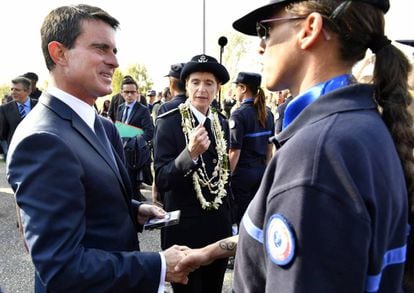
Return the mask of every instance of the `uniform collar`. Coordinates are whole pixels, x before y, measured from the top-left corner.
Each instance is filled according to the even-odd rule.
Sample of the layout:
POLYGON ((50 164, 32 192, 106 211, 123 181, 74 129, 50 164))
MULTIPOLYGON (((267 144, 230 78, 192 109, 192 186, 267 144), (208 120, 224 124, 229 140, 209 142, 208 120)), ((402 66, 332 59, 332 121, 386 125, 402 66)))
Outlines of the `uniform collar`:
POLYGON ((242 103, 243 104, 252 104, 254 100, 253 98, 245 98, 242 103))
POLYGON ((347 74, 343 74, 345 75, 340 75, 318 84, 314 86, 302 94, 294 98, 286 107, 283 120, 283 125, 282 129, 285 129, 306 107, 312 103, 321 96, 335 90, 348 85, 352 82, 353 79, 351 75, 347 74))
POLYGON ((204 124, 205 119, 208 118, 212 121, 213 116, 212 116, 210 108, 209 109, 208 115, 206 116, 195 108, 190 102, 189 105, 189 106, 192 112, 196 118, 199 123, 200 124, 204 124))
POLYGON ((284 143, 307 125, 314 123, 336 113, 361 110, 376 110, 377 106, 373 97, 374 93, 374 89, 372 85, 364 84, 353 84, 328 93, 321 96, 311 104, 304 109, 287 128, 274 137, 278 143, 282 144, 284 143))

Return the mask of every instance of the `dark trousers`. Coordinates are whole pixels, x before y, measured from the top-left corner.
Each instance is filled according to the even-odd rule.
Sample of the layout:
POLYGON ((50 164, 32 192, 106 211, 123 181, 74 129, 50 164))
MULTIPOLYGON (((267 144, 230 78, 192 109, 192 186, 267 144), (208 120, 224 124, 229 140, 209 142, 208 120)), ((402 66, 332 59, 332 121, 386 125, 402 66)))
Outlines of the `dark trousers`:
POLYGON ((236 223, 239 225, 242 218, 248 206, 256 193, 258 189, 266 167, 264 164, 260 166, 252 167, 243 168, 245 167, 237 167, 231 178, 231 186, 234 199, 234 203, 233 212, 235 219, 236 223))
POLYGON ((226 270, 227 264, 227 258, 214 261, 214 262, 209 265, 201 267, 195 271, 189 274, 189 281, 187 285, 171 283, 174 290, 174 293, 221 293, 223 284, 224 276, 226 270))

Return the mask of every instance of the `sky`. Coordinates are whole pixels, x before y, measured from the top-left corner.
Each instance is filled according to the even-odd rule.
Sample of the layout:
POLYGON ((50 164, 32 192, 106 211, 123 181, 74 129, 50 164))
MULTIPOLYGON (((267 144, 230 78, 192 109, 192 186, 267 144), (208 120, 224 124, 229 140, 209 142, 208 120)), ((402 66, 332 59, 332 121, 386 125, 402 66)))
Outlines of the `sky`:
MULTIPOLYGON (((3 42, 0 54, 0 85, 8 84, 11 79, 28 71, 36 72, 39 76, 39 87, 49 78, 47 72, 40 46, 40 28, 44 18, 49 11, 59 6, 82 3, 98 6, 107 11, 120 21, 120 28, 117 33, 118 60, 121 70, 125 70, 129 65, 138 63, 146 66, 156 89, 160 90, 169 83, 165 77, 171 64, 189 61, 192 56, 202 53, 205 44, 205 53, 219 59, 220 48, 217 41, 220 36, 227 36, 235 32, 231 26, 233 21, 260 5, 269 2, 265 0, 205 0, 205 43, 203 38, 203 0, 144 0, 140 1, 122 0, 117 1, 111 0, 104 1, 90 0, 79 1, 67 0, 43 0, 39 1, 27 0, 13 1, 1 1, 0 9, 3 13, 0 19, 0 29, 3 42)), ((414 4, 413 0, 391 0, 391 8, 386 17, 387 23, 386 32, 390 39, 414 39, 414 18, 410 15, 414 4)))

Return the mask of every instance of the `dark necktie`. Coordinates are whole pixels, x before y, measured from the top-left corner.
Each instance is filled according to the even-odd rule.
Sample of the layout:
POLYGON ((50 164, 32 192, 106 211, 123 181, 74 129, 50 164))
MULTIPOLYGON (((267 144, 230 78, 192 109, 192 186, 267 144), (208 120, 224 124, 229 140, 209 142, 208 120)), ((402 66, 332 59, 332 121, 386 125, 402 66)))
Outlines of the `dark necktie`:
POLYGON ((20 117, 23 118, 26 116, 26 112, 25 107, 23 104, 19 104, 18 106, 19 112, 20 117))
POLYGON ((122 120, 123 123, 126 123, 128 117, 129 107, 130 106, 125 106, 125 109, 124 114, 122 120))
POLYGON ((109 158, 116 168, 117 168, 117 166, 113 152, 109 141, 103 126, 98 116, 96 114, 95 117, 95 121, 94 125, 95 133, 101 144, 105 150, 109 158))
POLYGON ((203 125, 206 130, 208 133, 209 138, 213 145, 214 143, 215 145, 215 140, 211 125, 211 121, 207 116, 203 125))

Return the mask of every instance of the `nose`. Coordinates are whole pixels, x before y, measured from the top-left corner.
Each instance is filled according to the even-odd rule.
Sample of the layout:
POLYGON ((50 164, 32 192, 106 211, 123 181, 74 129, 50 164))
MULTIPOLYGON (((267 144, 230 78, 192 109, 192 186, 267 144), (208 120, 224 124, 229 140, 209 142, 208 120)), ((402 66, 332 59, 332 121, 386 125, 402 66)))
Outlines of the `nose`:
POLYGON ((109 55, 107 62, 107 64, 109 64, 114 68, 118 68, 119 66, 119 65, 116 54, 116 50, 113 50, 115 51, 109 53, 108 55, 109 55))

